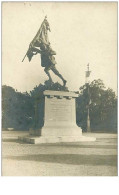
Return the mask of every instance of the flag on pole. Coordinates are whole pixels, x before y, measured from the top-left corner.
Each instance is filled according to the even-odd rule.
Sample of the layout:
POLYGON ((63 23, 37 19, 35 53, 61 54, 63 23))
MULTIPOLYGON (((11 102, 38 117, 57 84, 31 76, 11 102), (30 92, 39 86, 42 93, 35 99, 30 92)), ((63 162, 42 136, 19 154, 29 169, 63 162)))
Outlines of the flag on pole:
POLYGON ((50 32, 50 27, 48 21, 47 20, 47 16, 45 16, 45 18, 42 23, 39 30, 38 31, 36 35, 33 40, 32 39, 31 45, 35 47, 40 47, 40 43, 43 42, 45 44, 49 44, 48 33, 48 29, 50 32))
POLYGON ((85 71, 86 75, 86 77, 87 79, 90 75, 91 71, 89 71, 89 62, 87 66, 87 71, 85 71))
POLYGON ((86 71, 86 77, 89 77, 91 72, 92 71, 87 70, 89 71, 86 71))
POLYGON ((51 44, 49 43, 48 34, 48 29, 50 32, 50 27, 48 22, 47 20, 47 16, 45 16, 45 18, 42 23, 37 33, 31 42, 29 46, 29 48, 27 52, 22 61, 22 63, 27 55, 28 58, 30 62, 34 54, 33 52, 33 48, 35 47, 39 47, 41 50, 45 48, 46 50, 47 45, 51 44))

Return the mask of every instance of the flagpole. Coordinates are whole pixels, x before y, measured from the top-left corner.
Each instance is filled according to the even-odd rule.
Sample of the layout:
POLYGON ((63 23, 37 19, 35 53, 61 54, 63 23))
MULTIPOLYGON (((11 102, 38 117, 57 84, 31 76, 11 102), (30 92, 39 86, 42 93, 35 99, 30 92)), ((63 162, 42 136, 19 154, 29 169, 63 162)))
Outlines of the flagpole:
POLYGON ((90 123, 90 108, 89 110, 90 104, 90 96, 89 85, 89 81, 88 77, 90 76, 91 71, 89 71, 89 63, 87 66, 86 77, 87 91, 88 95, 88 99, 87 112, 87 132, 91 132, 90 123))
POLYGON ((26 53, 22 61, 22 63, 27 55, 27 53, 26 53))
POLYGON ((89 83, 87 84, 88 92, 88 107, 87 120, 87 132, 91 132, 90 123, 90 114, 89 116, 90 112, 89 108, 90 104, 89 106, 90 99, 90 97, 89 93, 90 95, 89 88, 89 83))

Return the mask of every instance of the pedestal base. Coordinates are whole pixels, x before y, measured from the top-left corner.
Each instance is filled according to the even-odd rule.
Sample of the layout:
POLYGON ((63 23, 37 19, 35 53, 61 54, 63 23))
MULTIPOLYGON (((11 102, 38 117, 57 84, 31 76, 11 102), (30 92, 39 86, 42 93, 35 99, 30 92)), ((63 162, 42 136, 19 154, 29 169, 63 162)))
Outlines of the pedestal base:
MULTIPOLYGON (((35 118, 35 124, 38 129, 30 129, 29 133, 31 134, 26 137, 19 137, 18 139, 26 142, 29 143, 35 144, 39 143, 53 143, 72 142, 93 141, 97 140, 95 139, 97 138, 90 137, 86 137, 82 135, 82 129, 76 125, 76 111, 75 98, 79 96, 76 93, 72 92, 58 91, 54 91, 46 90, 45 92, 44 90, 45 101, 44 106, 45 104, 44 111, 44 125, 41 130, 38 126, 40 123, 38 119, 42 114, 41 112, 38 116, 36 111, 35 118)), ((37 103, 36 110, 38 111, 42 110, 37 103)))
POLYGON ((80 142, 91 141, 95 141, 96 139, 95 137, 91 137, 81 136, 80 137, 76 136, 58 136, 60 137, 52 136, 45 136, 47 137, 39 136, 41 137, 36 136, 32 136, 28 135, 29 136, 21 137, 19 135, 18 139, 27 143, 34 144, 50 143, 56 143, 71 142, 80 142))

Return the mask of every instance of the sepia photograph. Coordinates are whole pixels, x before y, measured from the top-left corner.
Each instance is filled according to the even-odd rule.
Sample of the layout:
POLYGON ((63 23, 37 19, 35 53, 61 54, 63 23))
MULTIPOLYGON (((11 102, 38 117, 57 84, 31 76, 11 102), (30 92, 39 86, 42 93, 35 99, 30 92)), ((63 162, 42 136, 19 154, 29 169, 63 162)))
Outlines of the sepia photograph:
POLYGON ((29 2, 6 2, 1 3, 2 49, 2 120, 2 176, 118 176, 118 161, 117 104, 117 51, 118 37, 117 30, 118 2, 59 2, 29 2))

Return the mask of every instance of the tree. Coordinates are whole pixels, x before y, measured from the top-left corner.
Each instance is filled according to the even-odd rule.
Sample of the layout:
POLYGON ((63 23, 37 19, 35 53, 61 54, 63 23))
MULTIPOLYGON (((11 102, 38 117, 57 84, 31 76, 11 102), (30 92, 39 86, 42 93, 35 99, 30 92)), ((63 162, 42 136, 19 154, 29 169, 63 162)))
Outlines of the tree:
POLYGON ((30 96, 27 92, 25 93, 18 92, 16 91, 11 87, 4 85, 2 88, 2 122, 3 128, 8 128, 23 129, 27 130, 29 127, 30 126, 33 115, 33 105, 32 100, 30 96))
MULTIPOLYGON (((44 85, 40 84, 40 85, 35 87, 29 94, 27 92, 23 93, 16 91, 11 87, 4 85, 2 88, 2 120, 3 128, 11 127, 16 129, 16 130, 20 129, 27 130, 31 127, 36 128, 41 128, 44 124, 44 100, 43 91, 46 90, 65 91, 69 90, 58 83, 51 84, 49 81, 46 81, 44 85)), ((115 94, 112 89, 106 89, 102 81, 103 80, 98 79, 91 82, 89 86, 86 84, 80 87, 80 92, 79 96, 76 101, 76 120, 78 125, 86 132, 87 110, 87 106, 90 98, 90 114, 91 130, 100 130, 113 131, 117 129, 117 98, 115 94), (90 97, 88 96, 88 92, 87 87, 89 87, 90 97)))
POLYGON ((90 111, 90 115, 91 129, 94 130, 100 130, 113 131, 117 129, 117 98, 115 94, 112 89, 109 88, 107 89, 106 90, 102 80, 98 79, 91 82, 90 86, 89 84, 90 97, 89 96, 87 90, 88 84, 86 84, 81 87, 80 88, 80 94, 77 100, 77 124, 82 127, 82 128, 85 132, 86 128, 87 114, 87 107, 89 99, 90 98, 90 108, 89 106, 90 111))
POLYGON ((19 92, 11 87, 6 85, 2 86, 2 124, 3 128, 13 128, 17 130, 23 129, 21 130, 27 130, 31 127, 36 128, 40 128, 43 126, 44 122, 44 100, 43 91, 46 90, 66 91, 69 90, 65 87, 64 87, 58 83, 52 83, 48 81, 46 81, 44 85, 40 84, 39 86, 34 87, 34 89, 28 94, 27 92, 23 93, 19 92))

